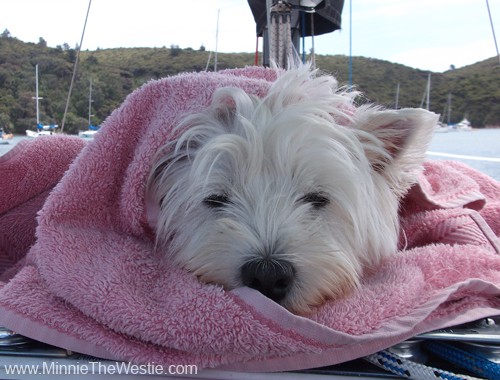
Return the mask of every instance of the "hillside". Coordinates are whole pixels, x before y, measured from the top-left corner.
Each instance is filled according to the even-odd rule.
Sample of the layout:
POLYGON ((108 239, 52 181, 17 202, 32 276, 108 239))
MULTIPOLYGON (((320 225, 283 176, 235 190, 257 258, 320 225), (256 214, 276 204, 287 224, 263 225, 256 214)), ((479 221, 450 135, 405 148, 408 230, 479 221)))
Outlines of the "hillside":
MULTIPOLYGON (((210 53, 204 50, 182 49, 172 45, 170 48, 153 48, 111 49, 91 51, 82 51, 65 126, 65 133, 76 133, 80 129, 87 129, 89 108, 89 81, 92 77, 92 124, 99 124, 135 89, 151 79, 155 79, 185 71, 200 71, 206 68, 210 53)), ((64 111, 77 51, 65 45, 50 49, 42 38, 37 44, 23 42, 4 32, 0 37, 0 126, 10 128, 16 133, 24 134, 25 129, 33 129, 36 123, 34 95, 35 91, 35 65, 39 64, 39 96, 44 97, 40 102, 40 118, 42 123, 61 123, 64 111)), ((430 109, 442 114, 447 103, 448 92, 452 92, 452 105, 451 122, 458 122, 466 115, 475 127, 500 125, 500 68, 493 58, 464 68, 433 74, 430 109)), ((353 81, 365 96, 364 101, 372 101, 390 107, 394 106, 397 83, 400 84, 399 107, 419 107, 427 84, 427 72, 384 61, 359 57, 353 57, 353 81)), ((348 56, 316 56, 317 66, 323 70, 335 74, 342 85, 347 84, 348 72, 348 56)), ((252 53, 219 54, 218 59, 218 69, 241 67, 253 64, 254 57, 252 53)), ((209 69, 213 71, 213 55, 209 69)))

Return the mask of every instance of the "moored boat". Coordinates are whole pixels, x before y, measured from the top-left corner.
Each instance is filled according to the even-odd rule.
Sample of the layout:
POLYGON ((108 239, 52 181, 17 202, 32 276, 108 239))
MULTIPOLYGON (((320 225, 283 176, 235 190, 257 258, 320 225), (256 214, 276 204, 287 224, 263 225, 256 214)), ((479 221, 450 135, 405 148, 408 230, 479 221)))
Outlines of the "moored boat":
POLYGON ((29 137, 33 138, 43 136, 49 136, 53 135, 58 127, 58 125, 46 125, 38 124, 37 126, 37 130, 35 131, 30 130, 26 130, 26 136, 29 137))
POLYGON ((462 121, 453 126, 454 129, 458 131, 467 131, 472 130, 472 127, 470 121, 466 118, 465 117, 462 121))
POLYGON ((89 125, 89 129, 85 131, 79 131, 78 136, 84 138, 94 138, 96 133, 98 133, 100 129, 100 126, 89 125))
POLYGON ((36 131, 26 130, 26 136, 34 138, 35 137, 46 136, 50 136, 54 134, 56 129, 58 128, 58 124, 43 125, 40 123, 39 110, 39 100, 42 99, 39 95, 38 86, 38 63, 35 67, 36 84, 36 88, 35 97, 32 98, 36 101, 36 120, 37 124, 36 131))

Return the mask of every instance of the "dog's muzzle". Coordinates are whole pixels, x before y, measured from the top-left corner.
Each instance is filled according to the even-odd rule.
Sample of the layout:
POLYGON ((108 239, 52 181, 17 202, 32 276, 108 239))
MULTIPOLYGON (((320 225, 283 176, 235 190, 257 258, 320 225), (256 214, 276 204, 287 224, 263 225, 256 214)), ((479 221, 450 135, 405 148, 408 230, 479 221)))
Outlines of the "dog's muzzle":
POLYGON ((267 297, 277 302, 283 300, 292 286, 295 275, 295 269, 289 262, 281 260, 260 259, 250 261, 244 264, 241 268, 242 281, 244 285, 257 290, 267 297))

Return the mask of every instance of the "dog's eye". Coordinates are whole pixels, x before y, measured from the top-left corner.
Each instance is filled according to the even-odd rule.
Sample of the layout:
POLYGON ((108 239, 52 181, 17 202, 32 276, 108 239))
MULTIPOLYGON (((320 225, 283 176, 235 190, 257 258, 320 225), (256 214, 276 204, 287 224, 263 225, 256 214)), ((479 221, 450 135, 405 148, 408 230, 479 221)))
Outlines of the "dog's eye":
POLYGON ((229 197, 227 195, 223 194, 213 194, 206 197, 203 201, 203 203, 207 206, 211 208, 219 208, 230 203, 229 197))
POLYGON ((314 208, 319 209, 325 207, 330 201, 327 196, 323 193, 319 192, 310 192, 312 193, 308 193, 301 198, 301 202, 311 204, 314 208))

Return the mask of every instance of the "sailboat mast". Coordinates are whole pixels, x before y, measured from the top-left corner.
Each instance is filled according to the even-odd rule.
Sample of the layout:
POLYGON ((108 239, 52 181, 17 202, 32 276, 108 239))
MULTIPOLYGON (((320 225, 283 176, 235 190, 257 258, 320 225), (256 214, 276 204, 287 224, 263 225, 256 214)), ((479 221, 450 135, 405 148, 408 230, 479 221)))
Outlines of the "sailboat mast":
POLYGON ((488 0, 486 0, 487 7, 490 23, 493 35, 497 56, 500 64, 500 54, 497 42, 492 18, 488 0))
POLYGON ((431 75, 429 72, 428 77, 427 89, 426 100, 426 109, 429 110, 430 108, 430 99, 431 81, 431 75))
POLYGON ((92 77, 90 77, 89 95, 89 103, 88 120, 88 125, 89 127, 93 124, 91 124, 92 110, 92 77))
POLYGON ((352 0, 350 0, 349 7, 349 51, 348 72, 348 79, 349 87, 352 87, 353 83, 353 78, 352 80, 353 72, 353 67, 352 46, 352 0))
POLYGON ((395 105, 395 109, 398 109, 399 107, 399 98, 400 88, 400 84, 398 81, 396 91, 395 105))
POLYGON ((447 124, 450 125, 451 115, 451 96, 452 96, 451 92, 448 93, 447 108, 447 124))
POLYGON ((44 98, 39 97, 38 77, 38 64, 36 64, 35 69, 35 82, 36 80, 35 89, 35 97, 32 98, 35 99, 36 103, 36 117, 37 127, 40 123, 39 116, 39 100, 44 98))
POLYGON ((218 58, 218 43, 219 25, 220 10, 219 8, 217 15, 216 35, 215 49, 214 62, 214 72, 217 72, 218 58))
POLYGON ((36 102, 36 116, 37 126, 39 123, 39 99, 38 80, 38 65, 37 63, 35 68, 36 70, 36 92, 35 96, 36 102))
POLYGON ((424 102, 426 102, 426 109, 429 110, 430 106, 430 96, 431 78, 431 73, 428 74, 428 79, 425 92, 424 93, 420 104, 420 108, 423 108, 424 102))

